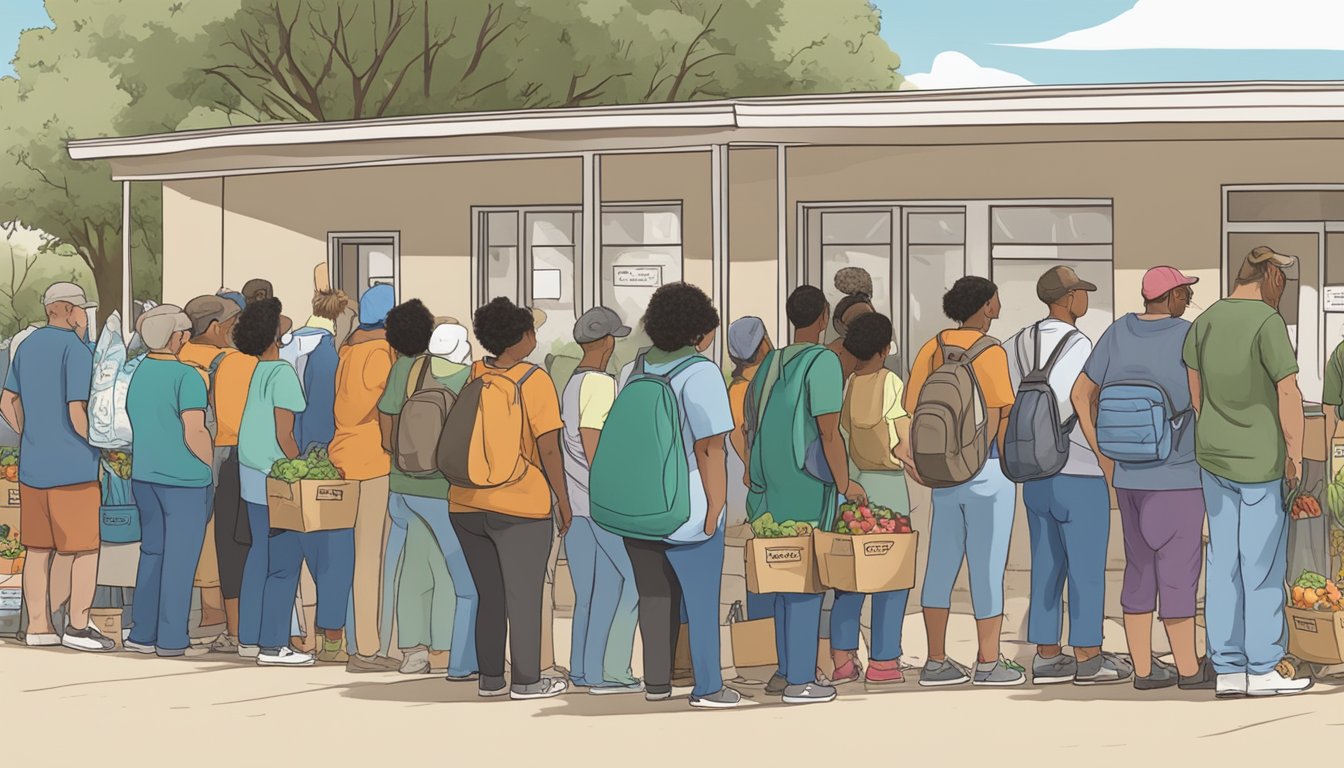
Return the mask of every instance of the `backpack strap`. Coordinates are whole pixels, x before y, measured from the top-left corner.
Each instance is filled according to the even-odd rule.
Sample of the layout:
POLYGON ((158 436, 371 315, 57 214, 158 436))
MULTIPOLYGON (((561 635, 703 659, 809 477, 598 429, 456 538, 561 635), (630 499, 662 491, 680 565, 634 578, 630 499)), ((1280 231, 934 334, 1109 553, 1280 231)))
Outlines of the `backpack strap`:
POLYGON ((972 363, 983 353, 993 347, 998 345, 999 341, 995 338, 987 335, 982 335, 966 352, 967 364, 972 363))
POLYGON ((407 385, 407 389, 405 395, 408 399, 423 387, 428 372, 430 368, 430 357, 427 353, 416 357, 416 359, 412 364, 411 370, 408 372, 407 385))
MULTIPOLYGON (((1077 328, 1068 332, 1062 340, 1057 344, 1050 357, 1046 362, 1043 369, 1044 373, 1049 376, 1059 359, 1064 353, 1072 340, 1077 336, 1081 335, 1077 328)), ((1038 334, 1037 347, 1039 351, 1039 329, 1038 334)))

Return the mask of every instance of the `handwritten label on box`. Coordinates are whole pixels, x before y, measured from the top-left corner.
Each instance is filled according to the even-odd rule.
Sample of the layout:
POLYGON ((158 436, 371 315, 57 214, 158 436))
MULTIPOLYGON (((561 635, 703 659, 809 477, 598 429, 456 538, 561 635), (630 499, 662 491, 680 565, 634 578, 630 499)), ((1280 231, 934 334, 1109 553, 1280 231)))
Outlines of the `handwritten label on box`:
POLYGON ((765 552, 766 560, 767 564, 786 564, 802 562, 802 549, 796 548, 766 547, 765 552))
POLYGON ((1315 634, 1318 633, 1317 623, 1316 621, 1299 617, 1293 617, 1294 624, 1294 628, 1299 631, 1315 634))
POLYGON ((328 487, 320 486, 316 489, 315 498, 319 501, 341 501, 343 498, 343 489, 338 487, 328 487))

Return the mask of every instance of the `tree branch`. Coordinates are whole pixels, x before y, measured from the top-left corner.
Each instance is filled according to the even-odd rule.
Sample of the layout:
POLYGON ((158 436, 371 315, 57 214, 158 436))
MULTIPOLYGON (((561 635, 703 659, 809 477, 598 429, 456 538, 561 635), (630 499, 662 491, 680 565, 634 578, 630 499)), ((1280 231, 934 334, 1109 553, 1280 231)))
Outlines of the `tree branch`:
MULTIPOLYGON (((687 47, 679 70, 669 91, 666 101, 676 101, 680 89, 685 79, 694 65, 688 65, 690 58, 698 47, 705 39, 710 34, 714 31, 713 24, 723 7, 721 3, 705 23, 702 29, 687 47)), ((703 59, 699 63, 703 63, 703 59)))

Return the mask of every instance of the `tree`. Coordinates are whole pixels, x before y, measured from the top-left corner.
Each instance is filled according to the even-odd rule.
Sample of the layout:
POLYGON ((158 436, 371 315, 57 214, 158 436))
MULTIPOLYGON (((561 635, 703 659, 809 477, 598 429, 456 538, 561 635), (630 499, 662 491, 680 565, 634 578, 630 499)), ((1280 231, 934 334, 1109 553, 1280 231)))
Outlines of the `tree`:
POLYGON ((91 287, 92 276, 73 246, 60 244, 49 234, 21 227, 15 222, 0 224, 0 339, 10 338, 19 330, 31 323, 43 321, 44 317, 41 298, 47 287, 55 282, 63 281, 74 282, 87 290, 91 287))

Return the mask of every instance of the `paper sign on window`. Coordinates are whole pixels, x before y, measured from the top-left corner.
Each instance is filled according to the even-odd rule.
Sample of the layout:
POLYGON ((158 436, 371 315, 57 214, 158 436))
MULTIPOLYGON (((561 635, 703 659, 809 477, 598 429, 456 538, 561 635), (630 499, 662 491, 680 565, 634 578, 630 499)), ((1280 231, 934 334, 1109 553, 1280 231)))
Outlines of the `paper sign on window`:
POLYGON ((1344 313, 1344 286, 1324 286, 1322 294, 1322 309, 1326 312, 1337 312, 1344 313))
POLYGON ((613 278, 614 287, 647 288, 657 288, 662 286, 662 266, 615 266, 613 278))
POLYGON ((562 271, 557 269, 539 269, 532 272, 532 301, 559 301, 562 297, 562 271))

